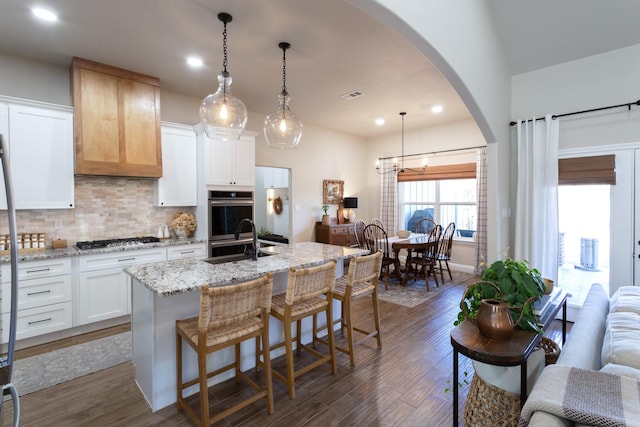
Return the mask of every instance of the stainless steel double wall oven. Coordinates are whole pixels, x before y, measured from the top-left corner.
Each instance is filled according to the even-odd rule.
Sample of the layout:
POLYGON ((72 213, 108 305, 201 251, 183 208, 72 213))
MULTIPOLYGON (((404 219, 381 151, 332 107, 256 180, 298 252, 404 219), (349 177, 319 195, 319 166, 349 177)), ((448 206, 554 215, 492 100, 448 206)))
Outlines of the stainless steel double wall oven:
POLYGON ((234 236, 241 221, 246 218, 254 220, 254 193, 250 191, 209 191, 208 210, 208 225, 209 257, 221 260, 244 252, 245 245, 252 245, 252 232, 251 225, 245 222, 242 226, 237 241, 234 236))

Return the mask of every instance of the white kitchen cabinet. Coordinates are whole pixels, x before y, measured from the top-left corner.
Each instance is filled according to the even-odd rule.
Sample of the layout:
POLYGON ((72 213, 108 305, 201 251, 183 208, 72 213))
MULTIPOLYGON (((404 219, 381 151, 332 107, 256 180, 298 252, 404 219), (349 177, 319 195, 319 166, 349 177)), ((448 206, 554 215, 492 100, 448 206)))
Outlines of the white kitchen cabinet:
POLYGON ((162 159, 163 175, 154 184, 154 205, 159 206, 197 206, 197 147, 195 131, 192 126, 187 126, 170 123, 162 123, 161 129, 162 147, 162 159))
POLYGON ((207 257, 207 247, 205 243, 196 243, 198 244, 193 244, 173 246, 169 246, 167 249, 167 260, 172 260, 190 258, 194 258, 203 259, 207 257))
MULTIPOLYGON (((18 266, 18 305, 16 337, 18 340, 70 328, 72 324, 72 285, 71 258, 58 258, 49 260, 20 262, 18 266)), ((2 318, 2 343, 6 343, 8 339, 8 330, 10 310, 11 269, 9 264, 3 264, 0 268, 2 276, 0 309, 2 318)))
POLYGON ((288 169, 284 168, 268 168, 264 175, 264 189, 273 188, 288 188, 289 184, 288 175, 288 169))
POLYGON ((132 265, 164 261, 166 260, 166 249, 162 247, 154 248, 99 254, 82 255, 79 257, 78 278, 74 295, 74 308, 75 314, 74 325, 81 325, 131 314, 131 279, 122 269, 132 265))
MULTIPOLYGON (((0 131, 4 134, 9 147, 15 203, 16 209, 63 209, 74 208, 74 163, 73 140, 73 110, 69 107, 58 106, 18 100, 11 98, 0 98, 0 131)), ((0 195, 0 209, 6 209, 6 197, 3 191, 0 195)), ((0 176, 0 185, 4 187, 0 176)))
POLYGON ((203 134, 198 134, 202 144, 204 144, 204 158, 205 178, 207 186, 230 188, 240 188, 253 189, 255 186, 255 134, 246 132, 237 140, 222 141, 209 139, 203 134))

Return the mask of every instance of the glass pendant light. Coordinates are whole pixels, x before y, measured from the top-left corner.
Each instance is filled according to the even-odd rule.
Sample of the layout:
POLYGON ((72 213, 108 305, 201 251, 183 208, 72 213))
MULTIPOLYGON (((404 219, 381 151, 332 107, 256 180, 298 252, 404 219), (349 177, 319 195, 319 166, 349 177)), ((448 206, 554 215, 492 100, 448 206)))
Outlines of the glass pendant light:
POLYGON ((231 94, 230 87, 232 82, 232 78, 227 70, 227 62, 228 58, 227 47, 227 23, 232 22, 232 15, 225 13, 218 13, 218 19, 224 23, 223 40, 223 49, 224 55, 223 66, 223 70, 218 76, 218 80, 219 86, 216 92, 205 97, 202 102, 200 108, 200 115, 202 124, 206 134, 209 138, 226 140, 233 139, 238 139, 244 130, 248 118, 247 108, 241 100, 231 94))
POLYGON ((286 50, 290 48, 290 44, 282 41, 279 45, 283 52, 283 84, 281 93, 278 95, 279 107, 277 111, 267 116, 264 122, 264 133, 268 146, 272 148, 287 149, 293 149, 297 147, 300 141, 303 125, 295 113, 291 111, 288 104, 290 99, 286 86, 286 50))

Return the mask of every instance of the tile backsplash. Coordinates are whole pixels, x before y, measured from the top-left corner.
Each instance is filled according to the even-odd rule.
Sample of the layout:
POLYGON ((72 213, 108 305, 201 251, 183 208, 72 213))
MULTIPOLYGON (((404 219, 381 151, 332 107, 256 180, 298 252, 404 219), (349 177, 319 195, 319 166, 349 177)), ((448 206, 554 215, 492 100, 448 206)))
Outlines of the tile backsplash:
MULTIPOLYGON (((51 240, 65 239, 71 247, 76 241, 93 240, 147 235, 156 236, 157 225, 168 223, 176 212, 195 212, 195 207, 153 207, 153 190, 154 180, 149 179, 110 177, 75 176, 75 209, 17 210, 17 233, 30 232, 45 232, 47 237, 46 247, 51 247, 51 240)), ((8 233, 8 222, 6 211, 0 211, 0 233, 8 233)))

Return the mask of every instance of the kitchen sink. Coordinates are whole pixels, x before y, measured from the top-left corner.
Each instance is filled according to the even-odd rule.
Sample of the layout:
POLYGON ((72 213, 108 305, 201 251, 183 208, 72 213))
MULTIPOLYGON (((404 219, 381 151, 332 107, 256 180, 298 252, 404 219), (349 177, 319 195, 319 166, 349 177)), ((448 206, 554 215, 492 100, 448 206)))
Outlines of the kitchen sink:
MULTIPOLYGON (((219 264, 223 263, 240 261, 245 260, 252 260, 252 255, 238 254, 238 255, 210 258, 204 261, 213 264, 219 264)), ((259 252, 258 255, 259 258, 266 257, 274 254, 268 253, 259 252)))

